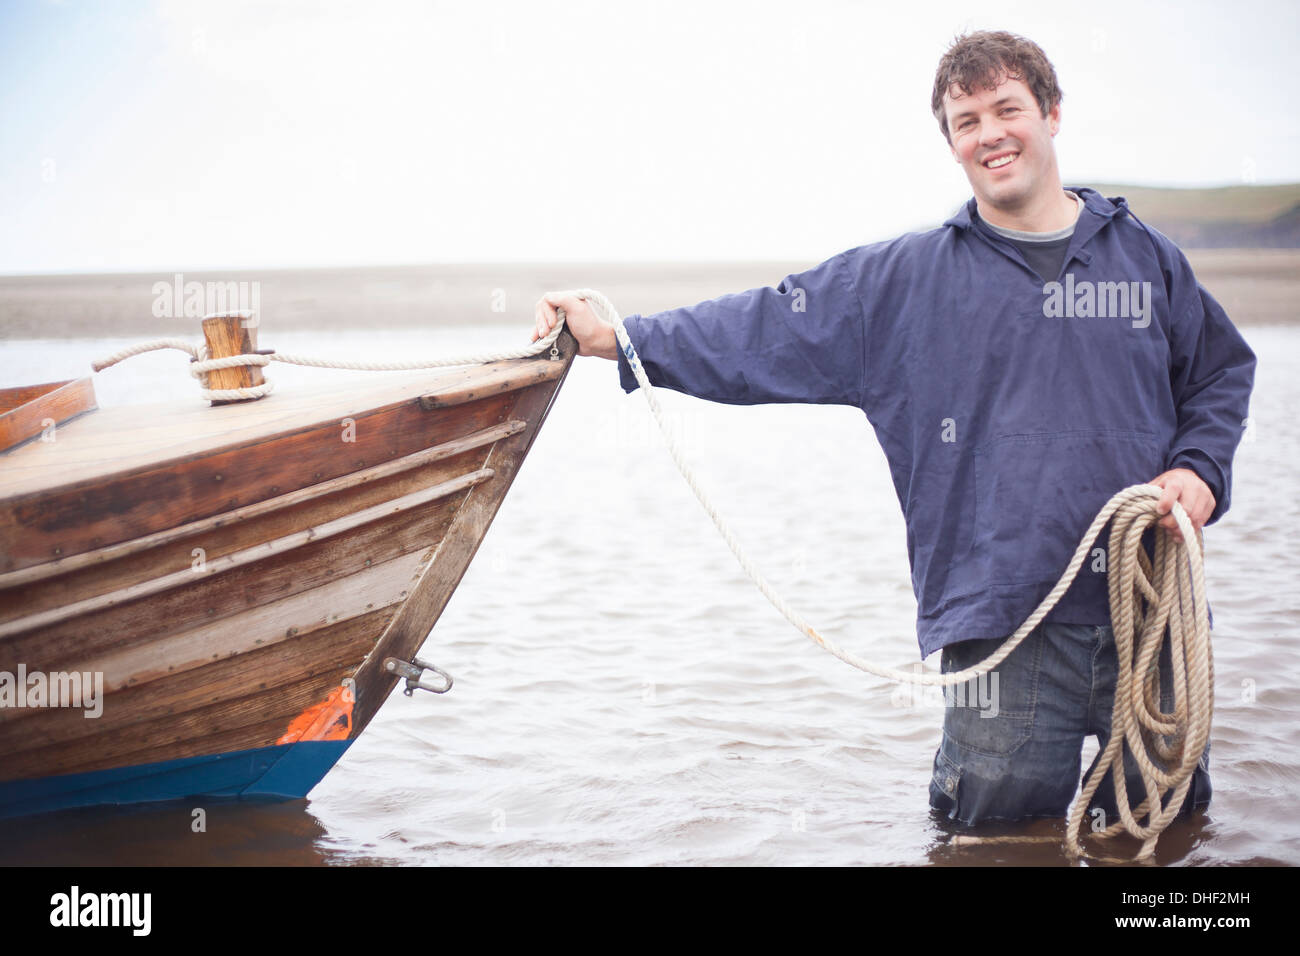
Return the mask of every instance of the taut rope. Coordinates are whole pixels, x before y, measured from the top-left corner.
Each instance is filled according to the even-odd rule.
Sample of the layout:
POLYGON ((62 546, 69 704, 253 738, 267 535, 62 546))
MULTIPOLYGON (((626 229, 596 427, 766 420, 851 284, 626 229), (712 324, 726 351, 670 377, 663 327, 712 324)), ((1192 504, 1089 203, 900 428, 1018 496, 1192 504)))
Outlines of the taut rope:
POLYGON ((501 351, 481 352, 438 359, 401 362, 371 363, 318 358, 271 351, 264 354, 242 354, 216 359, 209 358, 205 345, 195 346, 182 339, 159 339, 130 346, 92 363, 93 371, 98 372, 130 357, 153 350, 176 349, 191 355, 190 374, 200 381, 200 397, 212 401, 223 401, 257 399, 271 393, 274 384, 269 381, 248 388, 212 389, 208 387, 207 374, 212 371, 242 366, 265 366, 273 361, 288 364, 311 367, 363 371, 404 371, 479 364, 497 361, 530 357, 548 350, 554 358, 558 353, 554 345, 561 329, 559 325, 550 334, 524 347, 501 351))

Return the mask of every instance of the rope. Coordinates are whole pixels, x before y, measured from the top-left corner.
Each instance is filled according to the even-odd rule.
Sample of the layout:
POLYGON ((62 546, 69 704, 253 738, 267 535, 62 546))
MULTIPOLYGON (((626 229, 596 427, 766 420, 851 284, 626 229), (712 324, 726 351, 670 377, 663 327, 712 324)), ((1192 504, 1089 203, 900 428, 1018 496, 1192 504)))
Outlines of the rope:
MULTIPOLYGON (((1080 838, 1085 810, 1107 771, 1111 769, 1120 821, 1093 835, 1106 838, 1124 831, 1144 841, 1136 859, 1151 858, 1158 837, 1179 811, 1208 738, 1211 723, 1213 678, 1201 540, 1181 505, 1175 502, 1171 511, 1182 537, 1176 540, 1158 532, 1154 559, 1149 559, 1141 543, 1144 532, 1163 517, 1155 510, 1163 489, 1150 485, 1135 485, 1119 491, 1101 508, 1082 538, 1060 579, 1024 622, 994 653, 977 665, 949 674, 915 674, 876 664, 843 649, 817 632, 770 586, 697 481, 673 435, 621 318, 606 297, 590 289, 571 292, 588 302, 601 320, 613 326, 618 342, 660 428, 674 462, 742 567, 764 596, 798 630, 834 656, 863 671, 893 681, 934 686, 952 686, 993 671, 1036 628, 1069 588, 1101 530, 1110 522, 1108 583, 1111 615, 1119 667, 1109 743, 1068 813, 1064 850, 1075 859, 1085 854, 1080 838), (1161 712, 1158 655, 1167 629, 1170 638, 1174 700, 1172 713, 1161 712), (1128 800, 1123 759, 1126 745, 1140 768, 1146 798, 1135 808, 1128 800)), ((965 838, 961 842, 1027 842, 1053 838, 965 838)))
POLYGON ((187 352, 196 360, 199 356, 200 349, 184 340, 168 338, 150 341, 130 346, 92 363, 92 371, 98 372, 127 358, 150 351, 165 349, 175 349, 187 352))
POLYGON ((130 346, 92 363, 93 372, 99 372, 128 358, 153 350, 174 349, 183 351, 191 356, 190 374, 200 381, 200 398, 212 401, 249 400, 263 397, 273 391, 273 383, 268 380, 261 385, 229 389, 212 389, 208 387, 207 374, 212 371, 243 366, 266 366, 272 361, 308 367, 364 371, 401 371, 481 364, 498 361, 531 357, 548 350, 552 358, 558 358, 558 350, 555 344, 563 325, 562 321, 546 336, 521 348, 473 353, 440 359, 383 363, 334 360, 276 352, 265 354, 242 354, 214 359, 209 359, 205 345, 195 346, 181 339, 161 339, 130 346))

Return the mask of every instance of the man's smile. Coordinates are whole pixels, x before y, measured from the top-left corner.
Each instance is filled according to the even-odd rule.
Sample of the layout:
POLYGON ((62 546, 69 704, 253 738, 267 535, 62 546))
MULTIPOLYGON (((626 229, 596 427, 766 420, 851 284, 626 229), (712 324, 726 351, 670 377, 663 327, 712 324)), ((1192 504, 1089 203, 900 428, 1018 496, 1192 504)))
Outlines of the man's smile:
POLYGON ((1006 152, 997 153, 986 159, 982 163, 987 169, 994 170, 1004 168, 1012 163, 1018 158, 1019 154, 1017 151, 1004 151, 1006 152))

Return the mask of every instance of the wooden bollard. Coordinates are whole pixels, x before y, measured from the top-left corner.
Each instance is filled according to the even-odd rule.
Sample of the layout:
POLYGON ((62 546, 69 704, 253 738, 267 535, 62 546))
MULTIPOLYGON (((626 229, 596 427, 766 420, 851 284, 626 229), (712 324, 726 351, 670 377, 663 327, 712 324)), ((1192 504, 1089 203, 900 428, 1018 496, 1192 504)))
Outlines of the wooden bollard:
MULTIPOLYGON (((256 350, 256 326, 245 325, 249 318, 248 312, 210 315, 202 320, 202 328, 209 358, 222 358, 240 354, 253 354, 256 350)), ((207 375, 209 389, 224 389, 247 388, 263 384, 265 380, 260 366, 249 365, 211 371, 207 375)), ((232 399, 228 400, 213 400, 213 406, 253 400, 254 399, 232 399)))

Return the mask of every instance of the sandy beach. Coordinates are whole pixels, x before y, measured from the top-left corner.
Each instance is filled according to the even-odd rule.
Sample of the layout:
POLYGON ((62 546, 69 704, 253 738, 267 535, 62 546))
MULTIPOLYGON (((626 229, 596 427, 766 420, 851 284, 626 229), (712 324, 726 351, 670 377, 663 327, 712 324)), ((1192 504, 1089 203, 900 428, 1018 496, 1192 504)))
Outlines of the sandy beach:
MULTIPOLYGON (((463 264, 269 271, 184 272, 182 282, 258 283, 262 329, 290 331, 377 327, 392 329, 476 325, 532 325, 532 305, 546 290, 593 287, 609 295, 623 314, 655 311, 712 298, 720 294, 777 283, 787 274, 804 270, 815 262, 714 264, 463 264)), ((131 335, 165 336, 197 332, 194 318, 156 317, 153 313, 157 283, 176 285, 176 273, 0 277, 0 337, 31 338, 131 335)))
MULTIPOLYGON (((273 330, 296 331, 375 327, 395 329, 475 324, 531 326, 532 303, 545 291, 586 286, 604 291, 623 314, 650 313, 764 285, 817 265, 811 262, 669 263, 461 264, 267 271, 184 272, 181 282, 257 283, 263 335, 273 330)), ((195 319, 154 315, 158 284, 176 285, 176 273, 0 276, 0 337, 14 339, 139 335, 152 337, 196 334, 195 319)), ((1300 250, 1192 250, 1187 254, 1198 276, 1239 326, 1290 325, 1300 322, 1300 250)))

